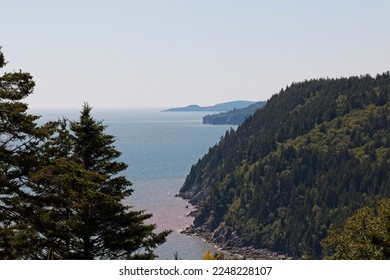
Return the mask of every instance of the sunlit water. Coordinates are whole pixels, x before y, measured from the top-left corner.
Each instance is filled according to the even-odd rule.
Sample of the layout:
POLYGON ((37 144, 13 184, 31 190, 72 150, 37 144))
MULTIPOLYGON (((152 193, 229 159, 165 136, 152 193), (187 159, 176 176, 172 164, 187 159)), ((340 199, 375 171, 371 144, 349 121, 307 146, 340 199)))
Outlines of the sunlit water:
MULTIPOLYGON (((173 231, 169 236, 167 242, 160 246, 155 251, 160 259, 173 259, 176 253, 180 259, 200 259, 209 250, 214 251, 213 246, 196 237, 180 234, 181 230, 192 223, 193 218, 186 216, 192 209, 188 202, 180 198, 175 197, 183 183, 186 176, 189 172, 192 165, 207 152, 209 148, 217 143, 229 126, 214 126, 201 124, 204 113, 194 112, 165 112, 146 110, 93 110, 92 113, 96 120, 102 120, 107 126, 106 133, 117 136, 116 147, 122 154, 120 160, 129 165, 125 173, 129 180, 133 182, 134 193, 124 201, 135 209, 144 210, 154 216, 147 222, 157 224, 158 230, 169 229, 173 231)), ((32 112, 42 115, 41 122, 57 119, 62 116, 66 116, 71 119, 78 119, 78 111, 64 111, 32 110, 32 112)))

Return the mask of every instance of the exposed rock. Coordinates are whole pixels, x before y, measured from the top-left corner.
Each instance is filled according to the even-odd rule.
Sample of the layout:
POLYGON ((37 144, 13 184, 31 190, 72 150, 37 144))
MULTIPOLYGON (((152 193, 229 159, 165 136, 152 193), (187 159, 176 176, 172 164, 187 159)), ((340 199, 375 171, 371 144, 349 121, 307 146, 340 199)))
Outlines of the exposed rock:
POLYGON ((199 211, 196 209, 194 210, 193 210, 186 214, 187 217, 196 217, 198 215, 199 211))
POLYGON ((244 246, 244 242, 238 237, 237 232, 233 231, 223 224, 221 224, 218 228, 211 232, 205 227, 196 227, 192 225, 185 229, 181 233, 190 235, 194 235, 203 238, 204 240, 217 246, 221 252, 225 254, 228 258, 247 259, 277 260, 289 260, 293 259, 293 258, 284 254, 279 254, 270 250, 262 248, 255 248, 252 246, 248 247, 244 246))

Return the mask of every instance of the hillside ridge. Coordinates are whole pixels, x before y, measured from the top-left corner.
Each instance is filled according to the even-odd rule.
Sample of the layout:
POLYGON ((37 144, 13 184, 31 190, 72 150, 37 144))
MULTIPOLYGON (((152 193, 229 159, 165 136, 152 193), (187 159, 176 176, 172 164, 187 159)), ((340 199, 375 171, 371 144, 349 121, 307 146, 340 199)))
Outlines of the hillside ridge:
POLYGON ((263 109, 257 111, 235 130, 228 131, 218 144, 211 148, 205 156, 193 165, 180 191, 181 196, 189 199, 198 209, 193 226, 206 228, 214 234, 214 242, 218 239, 226 246, 242 245, 270 249, 299 257, 323 258, 321 241, 327 236, 329 228, 338 227, 359 208, 372 205, 379 199, 390 196, 390 137, 390 72, 374 77, 368 75, 348 78, 311 80, 292 84, 270 98, 263 109))

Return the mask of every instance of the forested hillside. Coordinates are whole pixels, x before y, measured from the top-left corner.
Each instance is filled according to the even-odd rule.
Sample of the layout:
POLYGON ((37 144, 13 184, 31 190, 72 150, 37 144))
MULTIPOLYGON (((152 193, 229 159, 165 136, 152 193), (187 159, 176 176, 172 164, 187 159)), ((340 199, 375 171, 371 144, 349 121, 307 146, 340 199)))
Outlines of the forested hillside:
POLYGON ((208 115, 204 116, 203 119, 203 124, 224 125, 228 124, 235 125, 239 125, 243 123, 247 117, 248 117, 254 114, 256 110, 264 106, 266 102, 264 101, 260 101, 243 108, 238 108, 225 112, 208 115))
POLYGON ((190 199, 199 209, 194 225, 214 232, 214 239, 232 245, 240 244, 260 248, 267 248, 299 257, 322 258, 323 254, 322 242, 331 228, 337 229, 360 208, 374 205, 379 199, 390 196, 389 166, 390 162, 390 72, 374 77, 368 75, 348 78, 311 80, 293 84, 272 97, 265 106, 250 117, 235 131, 231 130, 192 168, 181 190, 181 195, 190 199))

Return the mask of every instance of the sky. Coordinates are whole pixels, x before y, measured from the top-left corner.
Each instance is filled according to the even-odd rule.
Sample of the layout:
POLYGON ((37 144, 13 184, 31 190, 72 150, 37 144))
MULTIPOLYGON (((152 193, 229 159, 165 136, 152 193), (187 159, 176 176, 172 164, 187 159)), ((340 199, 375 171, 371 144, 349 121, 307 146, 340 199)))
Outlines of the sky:
POLYGON ((36 83, 35 91, 26 101, 31 108, 76 108, 87 102, 94 108, 166 108, 196 104, 205 106, 235 100, 247 100, 254 101, 267 100, 289 84, 307 79, 327 77, 332 78, 369 74, 374 75, 390 70, 390 1, 346 0, 311 1, 297 0, 145 0, 0 0, 0 45, 8 63, 0 72, 24 71, 32 74, 36 83))

